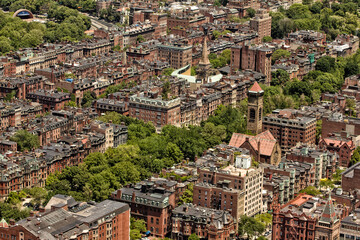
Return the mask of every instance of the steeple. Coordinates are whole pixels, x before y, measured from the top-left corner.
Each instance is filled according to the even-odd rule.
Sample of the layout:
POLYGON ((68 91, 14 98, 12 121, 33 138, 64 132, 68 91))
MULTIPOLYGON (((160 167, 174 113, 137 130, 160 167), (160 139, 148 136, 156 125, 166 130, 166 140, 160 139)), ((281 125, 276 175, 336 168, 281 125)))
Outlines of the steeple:
POLYGON ((336 222, 339 219, 337 219, 335 210, 331 197, 331 192, 329 192, 329 197, 323 212, 320 218, 320 221, 323 222, 331 224, 332 223, 336 222))
POLYGON ((208 51, 207 44, 206 35, 204 38, 202 53, 202 57, 199 63, 201 65, 210 65, 210 62, 208 57, 209 53, 208 51))

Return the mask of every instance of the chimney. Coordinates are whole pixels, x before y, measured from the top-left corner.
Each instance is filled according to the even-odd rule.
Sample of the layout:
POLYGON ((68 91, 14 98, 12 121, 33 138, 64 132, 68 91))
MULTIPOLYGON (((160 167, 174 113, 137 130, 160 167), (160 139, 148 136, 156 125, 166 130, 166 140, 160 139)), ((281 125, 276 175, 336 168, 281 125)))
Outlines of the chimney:
POLYGON ((34 217, 34 211, 30 211, 30 215, 28 216, 33 217, 34 217))
POLYGON ((132 194, 132 201, 135 202, 135 196, 136 198, 135 190, 132 194))
POLYGON ((45 209, 42 205, 40 208, 39 206, 39 211, 40 213, 44 213, 45 211, 45 209))
POLYGON ((14 226, 15 224, 15 220, 14 219, 10 219, 9 221, 9 225, 10 225, 14 226))

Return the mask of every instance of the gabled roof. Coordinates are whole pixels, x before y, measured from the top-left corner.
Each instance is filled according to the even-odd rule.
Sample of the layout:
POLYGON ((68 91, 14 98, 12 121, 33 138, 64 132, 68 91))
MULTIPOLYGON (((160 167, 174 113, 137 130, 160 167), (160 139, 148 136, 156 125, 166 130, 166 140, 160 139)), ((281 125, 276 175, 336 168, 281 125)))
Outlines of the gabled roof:
POLYGON ((7 228, 8 228, 8 224, 4 218, 2 218, 0 222, 0 227, 7 228))
POLYGON ((350 149, 352 148, 356 148, 355 147, 353 143, 352 140, 348 140, 344 141, 340 139, 330 138, 325 138, 321 140, 328 146, 336 147, 341 148, 343 145, 347 144, 350 149))
POLYGON ((269 130, 266 131, 254 136, 238 133, 233 133, 232 137, 230 141, 229 145, 235 147, 241 147, 247 140, 248 138, 248 141, 254 150, 257 151, 260 144, 260 154, 263 155, 267 156, 271 156, 274 149, 276 145, 276 140, 273 136, 269 130))
POLYGON ((258 93, 263 92, 263 91, 259 84, 255 81, 254 85, 249 89, 249 92, 254 92, 258 93))

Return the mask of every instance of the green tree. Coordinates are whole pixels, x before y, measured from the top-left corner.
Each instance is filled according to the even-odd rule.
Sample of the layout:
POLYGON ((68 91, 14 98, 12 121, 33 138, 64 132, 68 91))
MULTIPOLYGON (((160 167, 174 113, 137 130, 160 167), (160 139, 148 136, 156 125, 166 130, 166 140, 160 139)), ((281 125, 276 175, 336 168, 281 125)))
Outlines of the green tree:
POLYGON ((313 0, 302 0, 302 4, 305 5, 312 5, 313 4, 313 0))
POLYGON ((348 62, 347 60, 344 70, 344 77, 347 77, 358 74, 360 70, 359 67, 358 63, 354 61, 349 60, 348 62))
POLYGON ((141 43, 144 42, 145 42, 145 39, 142 35, 138 35, 137 38, 137 42, 141 43))
POLYGON ((226 106, 221 105, 217 109, 214 114, 209 116, 208 120, 200 124, 204 127, 207 123, 212 123, 216 126, 220 125, 225 127, 226 131, 226 136, 225 141, 228 142, 234 132, 239 133, 246 133, 246 120, 244 116, 247 112, 240 112, 239 109, 234 108, 231 106, 226 106))
POLYGON ((192 66, 191 69, 191 76, 196 76, 196 71, 198 66, 192 66))
POLYGON ((296 3, 292 5, 291 5, 289 9, 286 12, 286 13, 289 18, 296 19, 302 19, 311 18, 311 13, 308 6, 306 5, 304 5, 296 3))
POLYGON ((255 15, 256 11, 252 8, 247 8, 246 11, 248 16, 251 18, 255 17, 255 15))
POLYGON ((253 237, 257 237, 262 234, 265 230, 265 225, 255 219, 256 218, 245 216, 247 215, 242 215, 240 221, 239 220, 238 231, 239 235, 242 236, 246 235, 249 239, 252 239, 253 237))
POLYGON ((350 166, 351 166, 359 162, 360 162, 360 147, 357 147, 354 151, 350 161, 350 166))
POLYGON ((93 102, 97 98, 95 93, 91 91, 86 91, 83 95, 83 97, 81 102, 81 106, 86 108, 87 107, 91 107, 91 106, 93 102))
POLYGON ((10 140, 16 142, 17 144, 17 148, 19 151, 30 150, 38 148, 40 146, 38 137, 36 135, 32 134, 26 130, 20 130, 16 132, 15 135, 10 138, 10 140))
POLYGON ((130 223, 130 239, 132 240, 136 240, 141 239, 142 235, 141 233, 144 233, 146 230, 146 225, 145 221, 141 219, 138 220, 132 217, 131 216, 130 223))
POLYGON ((200 240, 200 238, 196 235, 198 234, 194 233, 190 235, 188 239, 189 240, 200 240))
POLYGON ((333 70, 334 70, 335 66, 335 59, 329 56, 325 56, 321 58, 316 62, 315 69, 324 72, 329 72, 333 70))
POLYGON ((278 49, 274 51, 272 55, 272 60, 273 64, 278 60, 282 58, 286 58, 290 57, 291 53, 289 51, 282 49, 278 49))
POLYGON ((290 78, 288 72, 284 70, 280 69, 279 69, 274 72, 272 72, 272 76, 271 83, 272 86, 279 86, 277 85, 284 86, 289 80, 290 82, 290 78))
POLYGON ((172 72, 176 71, 173 69, 175 68, 167 68, 163 70, 162 73, 163 75, 167 76, 171 76, 172 72))
POLYGON ((317 120, 316 125, 316 143, 319 143, 320 137, 321 139, 322 127, 322 120, 317 120))
POLYGON ((11 101, 16 95, 16 91, 14 90, 13 89, 10 93, 6 94, 6 96, 4 100, 7 101, 11 101))
POLYGON ((214 123, 210 122, 206 122, 203 128, 202 135, 205 140, 207 143, 208 147, 211 147, 221 143, 226 137, 226 127, 222 125, 215 126, 214 123))
POLYGON ((306 187, 307 188, 301 190, 300 193, 305 193, 309 195, 315 196, 319 196, 321 193, 316 187, 312 186, 310 186, 306 187))
POLYGON ((268 213, 262 213, 264 214, 259 214, 255 216, 255 220, 263 224, 266 228, 270 226, 271 226, 272 222, 272 215, 268 213))
POLYGON ((171 92, 170 86, 170 82, 168 81, 166 81, 163 85, 162 92, 162 96, 163 100, 169 100, 168 94, 172 93, 171 92))
POLYGON ((262 42, 267 43, 268 42, 272 42, 272 40, 273 40, 271 36, 264 36, 262 40, 262 42))
POLYGON ((322 188, 325 188, 325 190, 329 188, 332 189, 334 188, 334 186, 333 182, 329 179, 321 179, 319 185, 320 187, 320 191, 322 188))
POLYGON ((180 197, 178 205, 180 205, 186 203, 192 203, 193 201, 193 184, 191 183, 189 183, 187 188, 184 192, 180 197))

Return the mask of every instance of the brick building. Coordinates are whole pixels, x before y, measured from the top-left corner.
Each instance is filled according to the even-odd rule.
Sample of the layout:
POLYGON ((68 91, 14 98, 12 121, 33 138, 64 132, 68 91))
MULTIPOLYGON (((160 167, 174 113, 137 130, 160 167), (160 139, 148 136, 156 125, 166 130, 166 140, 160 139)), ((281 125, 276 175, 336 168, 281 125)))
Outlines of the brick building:
POLYGON ((130 236, 130 209, 128 205, 114 201, 106 200, 100 203, 90 204, 83 202, 76 202, 74 198, 62 195, 55 195, 49 202, 55 204, 49 207, 47 211, 43 207, 38 214, 31 213, 31 216, 26 219, 21 220, 16 223, 13 219, 7 223, 3 220, 0 225, 0 240, 13 239, 32 239, 36 240, 51 239, 93 239, 106 240, 111 239, 128 240, 130 236))
POLYGON ((239 45, 231 47, 231 61, 230 66, 233 73, 240 69, 242 70, 246 70, 248 69, 262 73, 266 75, 266 80, 265 84, 270 86, 271 78, 271 60, 272 50, 268 48, 261 46, 239 45))
POLYGON ((355 149, 355 145, 351 139, 344 138, 338 137, 328 137, 320 139, 319 144, 318 144, 320 148, 325 149, 329 151, 338 155, 338 158, 339 166, 346 167, 348 167, 350 163, 351 157, 355 149))
POLYGON ((334 173, 338 167, 338 156, 336 153, 332 153, 326 150, 322 150, 305 144, 294 147, 289 150, 286 155, 286 159, 290 161, 299 162, 312 163, 315 167, 315 186, 319 187, 320 180, 324 178, 331 178, 334 173))
POLYGON ((296 172, 296 168, 290 168, 287 164, 282 162, 279 167, 268 164, 261 163, 261 166, 264 170, 264 181, 263 185, 265 190, 272 192, 274 197, 275 203, 284 204, 291 200, 295 195, 295 190, 296 172))
POLYGON ((130 116, 147 122, 151 121, 155 127, 161 127, 165 125, 172 124, 170 125, 180 126, 180 98, 177 98, 169 100, 163 100, 160 95, 159 97, 146 93, 142 93, 138 95, 134 95, 130 97, 129 108, 129 114, 130 116))
POLYGON ((178 69, 186 66, 191 64, 192 62, 192 46, 179 43, 176 43, 167 45, 164 44, 158 45, 158 56, 160 60, 163 60, 169 62, 170 66, 175 69, 178 69))
POLYGON ((342 219, 341 223, 340 234, 340 240, 345 240, 356 239, 356 240, 360 239, 360 208, 356 209, 348 216, 343 219, 342 219))
POLYGON ((273 136, 270 131, 266 131, 261 133, 255 136, 237 133, 233 133, 232 137, 229 143, 230 146, 247 149, 257 162, 262 163, 268 163, 274 165, 278 165, 281 160, 281 149, 277 141, 273 136))
POLYGON ((342 173, 342 177, 341 186, 344 191, 348 191, 351 192, 357 189, 360 189, 360 162, 358 163, 357 163, 347 169, 342 173))
POLYGON ((244 214, 244 206, 245 206, 244 202, 245 190, 240 190, 228 188, 220 184, 214 185, 207 183, 200 182, 193 186, 193 204, 197 206, 207 207, 212 209, 225 210, 229 212, 236 221, 244 214))
POLYGON ((188 239, 191 234, 196 234, 200 239, 219 240, 233 239, 237 232, 237 225, 233 218, 227 211, 223 210, 216 210, 208 208, 195 206, 191 204, 183 204, 173 210, 172 220, 173 224, 171 238, 177 240, 184 240, 188 239))
POLYGON ((319 200, 309 195, 304 195, 302 194, 284 206, 280 207, 280 206, 275 207, 273 215, 272 240, 313 240, 318 239, 337 240, 340 236, 340 221, 343 216, 346 215, 346 209, 342 208, 335 208, 333 202, 330 197, 327 201, 319 200))
POLYGON ((45 81, 46 81, 45 77, 37 75, 30 75, 32 76, 27 76, 16 78, 9 78, 1 79, 0 82, 0 97, 4 98, 8 94, 12 93, 13 91, 17 94, 15 96, 19 99, 26 99, 26 95, 31 92, 33 92, 41 89, 41 90, 45 89, 45 81))
POLYGON ((322 138, 326 138, 327 137, 332 136, 335 134, 341 135, 342 132, 346 132, 347 134, 351 136, 355 136, 360 135, 360 119, 348 117, 344 118, 342 114, 337 112, 336 112, 331 115, 331 116, 322 118, 322 130, 321 134, 322 138))
MULTIPOLYGON (((240 190, 245 191, 244 198, 244 206, 239 206, 244 208, 244 214, 249 216, 253 216, 257 214, 262 212, 262 198, 263 176, 263 168, 250 168, 246 169, 238 168, 232 165, 226 167, 221 169, 217 169, 212 167, 207 167, 199 168, 198 173, 198 182, 207 183, 224 187, 235 190, 240 190)), ((231 204, 231 194, 229 194, 229 199, 225 200, 224 198, 216 203, 222 203, 222 209, 229 208, 229 202, 231 204)), ((212 198, 220 197, 220 193, 217 197, 215 193, 212 198)), ((242 210, 235 209, 235 211, 241 212, 242 210)), ((197 199, 194 198, 194 202, 196 203, 197 199)))
POLYGON ((295 146, 298 142, 304 143, 315 144, 316 136, 316 118, 302 117, 296 117, 291 114, 291 112, 281 111, 277 114, 272 114, 267 116, 263 118, 263 131, 269 130, 275 138, 279 143, 282 149, 285 150, 295 146))
POLYGON ((32 92, 26 94, 26 98, 34 102, 38 102, 38 103, 42 104, 44 111, 47 112, 53 110, 60 110, 64 108, 66 103, 70 102, 70 93, 59 92, 55 91, 48 91, 40 89, 38 91, 32 92))
POLYGON ((262 128, 263 108, 263 98, 264 92, 256 81, 253 86, 249 89, 248 94, 248 106, 247 125, 247 129, 256 135, 262 132, 262 128))
POLYGON ((129 204, 131 209, 131 215, 136 218, 145 220, 147 228, 151 235, 157 238, 163 238, 171 233, 171 213, 176 205, 175 199, 176 195, 175 191, 171 191, 158 186, 154 182, 147 181, 136 185, 122 188, 111 194, 111 199, 129 204))
POLYGON ((205 16, 200 14, 192 14, 194 15, 186 14, 186 13, 182 15, 174 15, 167 18, 167 27, 171 30, 180 26, 186 28, 192 27, 199 26, 207 22, 207 20, 205 16))
POLYGON ((263 37, 267 36, 271 36, 271 23, 272 19, 267 10, 263 9, 258 9, 256 12, 255 17, 251 19, 250 20, 250 28, 258 33, 257 43, 260 44, 262 41, 263 37))

